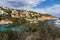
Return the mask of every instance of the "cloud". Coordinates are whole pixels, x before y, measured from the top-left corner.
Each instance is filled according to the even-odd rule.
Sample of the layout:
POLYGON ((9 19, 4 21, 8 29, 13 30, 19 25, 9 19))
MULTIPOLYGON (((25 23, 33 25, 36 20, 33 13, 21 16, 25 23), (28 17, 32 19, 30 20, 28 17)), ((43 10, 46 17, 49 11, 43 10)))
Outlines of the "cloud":
POLYGON ((22 7, 27 5, 23 4, 25 3, 13 1, 9 1, 8 4, 13 7, 22 7))
POLYGON ((20 7, 26 7, 24 6, 28 7, 32 7, 37 6, 37 4, 41 3, 47 0, 0 0, 0 5, 2 6, 13 7, 13 8, 20 7))
POLYGON ((37 8, 33 9, 35 8, 30 8, 30 10, 42 13, 48 13, 53 14, 51 13, 56 14, 60 14, 60 4, 54 4, 53 6, 42 8, 37 8))
POLYGON ((47 14, 48 13, 49 13, 55 16, 60 17, 60 4, 56 4, 52 6, 45 9, 47 14))
POLYGON ((46 8, 47 13, 60 13, 60 4, 56 4, 50 7, 46 8))

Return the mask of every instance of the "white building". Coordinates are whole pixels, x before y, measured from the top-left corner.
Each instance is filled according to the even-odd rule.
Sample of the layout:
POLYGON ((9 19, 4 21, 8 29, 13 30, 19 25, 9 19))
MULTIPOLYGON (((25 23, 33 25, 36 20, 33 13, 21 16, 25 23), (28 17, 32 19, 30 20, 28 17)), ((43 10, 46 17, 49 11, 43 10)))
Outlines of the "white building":
POLYGON ((2 10, 0 10, 0 14, 5 14, 3 13, 7 14, 9 13, 7 13, 2 10))
POLYGON ((3 14, 5 12, 2 10, 0 10, 0 14, 3 14))
POLYGON ((29 19, 28 21, 31 23, 38 23, 38 20, 36 19, 29 19))

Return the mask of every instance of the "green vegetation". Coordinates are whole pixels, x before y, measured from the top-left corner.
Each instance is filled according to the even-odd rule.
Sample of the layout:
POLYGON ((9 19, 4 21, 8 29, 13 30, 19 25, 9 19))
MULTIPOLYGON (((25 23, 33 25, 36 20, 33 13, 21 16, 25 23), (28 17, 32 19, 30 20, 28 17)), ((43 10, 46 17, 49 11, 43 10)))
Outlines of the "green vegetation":
POLYGON ((60 38, 60 30, 59 32, 60 28, 58 31, 58 28, 53 27, 55 28, 51 27, 53 25, 49 26, 46 21, 44 22, 39 21, 39 22, 40 23, 36 24, 31 23, 33 24, 29 23, 25 24, 27 25, 23 25, 25 26, 21 28, 25 31, 24 32, 26 31, 27 32, 31 31, 29 32, 33 32, 31 33, 36 35, 33 35, 39 37, 37 39, 36 38, 34 37, 31 39, 36 39, 37 40, 38 39, 39 40, 55 40, 56 38, 60 38), (25 28, 29 28, 29 30, 27 29, 25 28), (34 33, 38 32, 37 33, 37 34, 34 33), (38 35, 39 36, 37 36, 37 35, 38 35))
POLYGON ((12 10, 10 9, 4 9, 5 12, 8 13, 9 16, 11 17, 12 10))
POLYGON ((19 38, 18 34, 19 35, 21 34, 16 31, 2 31, 4 32, 0 31, 0 40, 18 40, 19 38))
POLYGON ((21 17, 23 18, 13 18, 9 19, 14 22, 12 23, 16 25, 24 24, 26 22, 25 18, 21 17))
POLYGON ((0 13, 0 22, 2 19, 2 15, 0 13))

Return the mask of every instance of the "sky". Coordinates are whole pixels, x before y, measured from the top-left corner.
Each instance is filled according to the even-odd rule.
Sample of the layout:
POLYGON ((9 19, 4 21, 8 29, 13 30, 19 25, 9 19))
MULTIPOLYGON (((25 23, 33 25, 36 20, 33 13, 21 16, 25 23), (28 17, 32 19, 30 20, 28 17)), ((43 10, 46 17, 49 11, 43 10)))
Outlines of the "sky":
POLYGON ((44 14, 50 14, 55 16, 60 17, 60 0, 0 0, 0 6, 4 7, 8 7, 16 9, 18 9, 22 10, 20 9, 25 10, 38 12, 44 14))

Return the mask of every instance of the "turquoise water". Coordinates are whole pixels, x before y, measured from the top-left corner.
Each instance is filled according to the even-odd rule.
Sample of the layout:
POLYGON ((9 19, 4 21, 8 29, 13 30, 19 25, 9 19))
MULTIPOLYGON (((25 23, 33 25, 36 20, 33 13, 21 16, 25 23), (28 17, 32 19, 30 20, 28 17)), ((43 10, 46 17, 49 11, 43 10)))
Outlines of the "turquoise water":
POLYGON ((10 28, 0 27, 0 31, 5 31, 9 30, 14 31, 18 31, 22 32, 23 31, 19 28, 21 27, 14 27, 10 28))
POLYGON ((15 31, 22 32, 24 31, 19 28, 23 26, 23 25, 12 27, 8 27, 8 25, 0 25, 0 31, 15 31))

